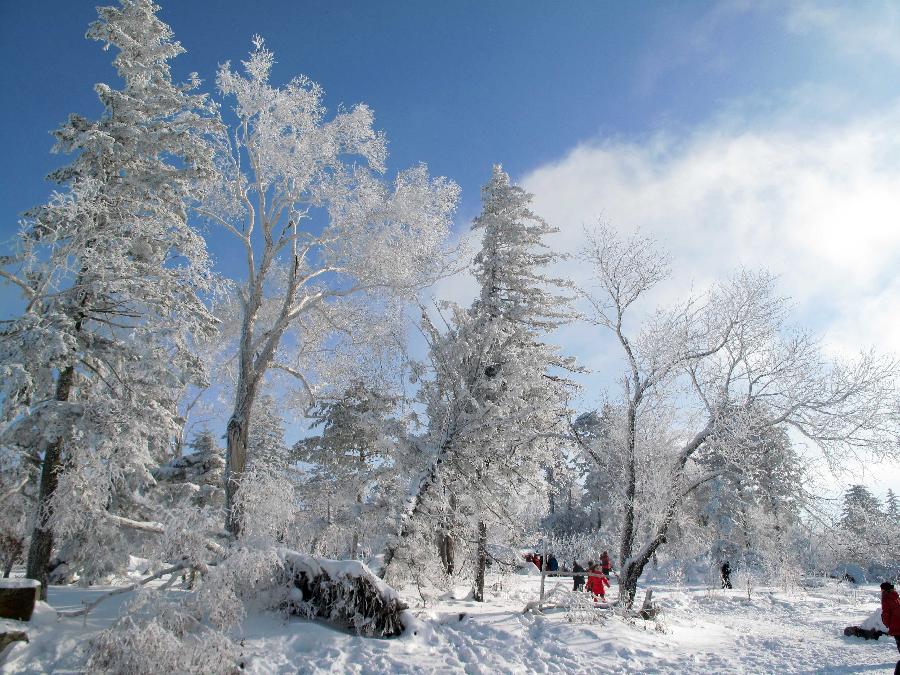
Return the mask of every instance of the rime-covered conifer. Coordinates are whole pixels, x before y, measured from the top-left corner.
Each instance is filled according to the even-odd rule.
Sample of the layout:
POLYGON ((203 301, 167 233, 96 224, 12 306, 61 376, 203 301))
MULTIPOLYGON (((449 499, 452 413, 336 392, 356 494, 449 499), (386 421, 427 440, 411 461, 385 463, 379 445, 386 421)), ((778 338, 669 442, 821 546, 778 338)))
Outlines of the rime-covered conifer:
MULTIPOLYGON (((434 378, 422 385, 428 407, 430 444, 434 449, 433 464, 414 494, 408 521, 401 530, 401 542, 415 526, 414 520, 430 514, 429 525, 452 530, 453 523, 463 522, 476 542, 475 599, 483 600, 489 524, 511 524, 524 495, 536 492, 545 498, 542 477, 546 465, 557 461, 555 433, 563 430, 569 384, 563 375, 573 364, 546 341, 546 333, 568 318, 566 299, 553 290, 565 284, 546 276, 545 268, 558 258, 542 240, 555 230, 528 208, 532 196, 511 182, 498 165, 483 190, 483 209, 472 228, 483 233, 482 249, 475 259, 474 271, 481 293, 469 310, 447 307, 452 314, 443 333, 425 318, 425 329, 430 344, 434 378)), ((388 564, 394 555, 389 549, 388 564)))
POLYGON ((201 375, 190 349, 191 333, 209 329, 209 317, 197 294, 207 289, 208 277, 204 240, 186 223, 194 182, 212 171, 211 151, 202 136, 216 125, 207 97, 193 92, 199 82, 194 74, 186 84, 173 83, 169 62, 183 51, 150 0, 122 0, 119 6, 98 8, 100 19, 92 24, 86 36, 118 51, 113 62, 123 83, 121 90, 103 83, 94 87, 105 111, 96 121, 74 114, 55 133, 57 151, 75 154, 74 161, 49 176, 61 189, 45 204, 30 211, 22 224, 16 255, 6 258, 3 276, 21 289, 27 306, 22 316, 4 327, 2 366, 5 416, 15 422, 6 432, 5 440, 42 462, 38 520, 32 535, 28 575, 44 582, 55 530, 83 531, 92 517, 104 517, 108 500, 129 475, 153 463, 155 450, 166 445, 174 427, 175 396, 184 383, 201 375))

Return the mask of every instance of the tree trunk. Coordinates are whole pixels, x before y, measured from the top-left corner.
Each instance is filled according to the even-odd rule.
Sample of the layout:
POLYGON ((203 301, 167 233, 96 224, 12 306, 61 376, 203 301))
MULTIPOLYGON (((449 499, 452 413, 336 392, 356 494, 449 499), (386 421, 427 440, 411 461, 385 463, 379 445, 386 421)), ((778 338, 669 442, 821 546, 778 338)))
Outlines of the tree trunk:
POLYGON ((449 529, 445 526, 438 535, 438 551, 441 562, 445 572, 448 576, 452 576, 455 571, 455 541, 449 529))
MULTIPOLYGON (((39 489, 37 521, 32 533, 26 569, 26 577, 41 582, 40 599, 46 601, 49 565, 53 544, 52 518, 53 514, 52 499, 58 484, 58 473, 61 467, 63 438, 59 437, 47 446, 44 452, 39 489)), ((70 365, 63 369, 58 378, 55 399, 59 401, 68 401, 70 397, 75 375, 74 366, 70 365)))
POLYGON ((226 521, 226 529, 232 536, 236 537, 240 535, 242 527, 242 515, 239 511, 235 500, 242 476, 246 466, 247 454, 248 426, 249 410, 245 411, 239 409, 232 415, 227 427, 227 442, 226 465, 224 475, 226 521))
POLYGON ((485 521, 479 521, 478 526, 477 559, 477 564, 474 594, 474 600, 480 602, 484 602, 484 595, 485 575, 487 559, 487 527, 485 521))
POLYGON ((388 568, 394 560, 397 552, 405 540, 412 533, 416 518, 424 507, 426 499, 431 489, 438 481, 441 472, 442 464, 452 450, 451 436, 448 432, 448 440, 444 442, 438 455, 425 478, 421 482, 414 497, 412 506, 402 520, 398 534, 397 539, 389 543, 385 548, 383 565, 379 575, 383 578, 386 576, 388 568))
POLYGON ((452 533, 453 525, 455 521, 456 505, 456 501, 455 494, 451 493, 449 496, 447 509, 442 520, 437 542, 439 555, 445 572, 448 576, 452 576, 455 571, 455 540, 452 533))
POLYGON ((634 506, 636 495, 636 469, 635 450, 636 428, 636 406, 630 402, 627 413, 627 432, 625 453, 626 465, 626 486, 620 554, 620 568, 624 569, 626 562, 630 559, 633 550, 635 529, 634 524, 635 517, 634 506))
MULTIPOLYGON (((251 371, 243 372, 239 375, 235 407, 227 427, 226 465, 224 475, 226 518, 226 531, 234 537, 240 536, 242 528, 242 516, 235 500, 247 462, 247 453, 249 433, 249 424, 259 384, 260 378, 251 371)), ((248 359, 242 359, 242 363, 248 359)))

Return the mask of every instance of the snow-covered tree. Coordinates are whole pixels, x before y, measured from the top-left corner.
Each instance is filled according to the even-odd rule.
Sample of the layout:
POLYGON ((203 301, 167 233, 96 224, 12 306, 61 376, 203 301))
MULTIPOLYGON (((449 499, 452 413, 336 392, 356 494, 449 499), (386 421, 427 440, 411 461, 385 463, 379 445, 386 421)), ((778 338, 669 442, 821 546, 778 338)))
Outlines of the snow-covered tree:
POLYGON ((398 414, 399 397, 375 389, 358 379, 335 398, 320 400, 312 410, 313 426, 320 433, 298 441, 294 448, 294 458, 310 466, 301 487, 306 514, 314 520, 315 551, 358 557, 364 543, 371 547, 377 537, 386 535, 385 526, 391 522, 402 499, 396 492, 410 468, 404 465, 409 448, 406 419, 398 414))
POLYGON ((251 421, 251 430, 248 440, 248 455, 250 459, 249 465, 265 465, 278 472, 284 472, 290 462, 290 451, 284 437, 285 431, 284 420, 277 412, 275 399, 270 395, 264 394, 259 397, 258 404, 254 409, 251 421))
POLYGON ((900 525, 900 501, 892 489, 888 489, 885 499, 884 506, 884 511, 887 516, 892 519, 895 525, 900 525))
POLYGON ((866 526, 866 522, 883 518, 881 505, 876 497, 864 486, 860 484, 855 484, 848 487, 843 497, 843 502, 841 520, 841 526, 853 532, 866 526))
POLYGON ((867 353, 848 363, 828 363, 813 338, 787 326, 785 301, 776 296, 770 275, 743 273, 715 287, 703 298, 651 316, 637 335, 629 335, 627 319, 634 304, 668 274, 668 261, 648 239, 636 236, 624 241, 604 227, 590 238, 582 257, 592 265, 598 289, 583 293, 591 308, 593 323, 611 332, 621 348, 628 370, 623 382, 625 491, 620 507, 623 519, 620 553, 621 583, 627 601, 632 599, 643 568, 667 538, 687 497, 705 483, 733 471, 757 471, 766 454, 749 451, 772 429, 789 426, 815 443, 829 460, 837 463, 844 452, 867 452, 881 457, 897 455, 896 385, 898 370, 896 362, 867 353), (642 426, 657 418, 660 407, 676 410, 681 436, 673 452, 656 456, 651 471, 665 480, 654 484, 663 508, 654 521, 639 523, 639 433, 642 426), (704 467, 713 456, 726 460, 721 466, 704 467))
POLYGON ((563 375, 573 364, 544 340, 546 333, 570 318, 567 300, 553 290, 564 284, 546 276, 544 269, 558 258, 542 240, 555 230, 529 210, 531 195, 511 183, 507 174, 497 165, 483 192, 483 211, 474 221, 473 230, 483 232, 482 248, 473 264, 481 294, 468 311, 448 306, 452 313, 443 332, 424 319, 435 377, 422 386, 429 417, 429 445, 435 450, 430 468, 416 490, 398 542, 388 551, 386 565, 422 516, 431 515, 429 526, 455 519, 468 523, 476 545, 475 599, 483 600, 489 524, 496 523, 509 527, 524 495, 536 491, 546 500, 545 483, 540 479, 547 465, 558 463, 563 455, 555 450, 567 420, 566 403, 570 385, 563 375))
POLYGON ((38 519, 31 540, 28 575, 45 582, 54 529, 80 530, 91 516, 103 517, 110 496, 129 473, 154 462, 153 448, 165 446, 174 429, 175 396, 184 382, 201 375, 190 349, 190 335, 208 330, 209 317, 197 294, 208 288, 208 275, 204 240, 188 226, 186 210, 196 180, 212 172, 212 152, 202 137, 216 126, 207 98, 193 91, 199 83, 195 75, 185 84, 173 83, 168 62, 184 50, 156 14, 159 8, 149 0, 122 0, 119 7, 102 7, 87 36, 119 51, 113 62, 123 83, 121 90, 103 83, 94 87, 105 111, 97 121, 74 115, 56 132, 56 150, 75 154, 74 161, 49 176, 62 188, 49 202, 28 212, 17 241, 18 251, 4 259, 3 276, 22 290, 26 307, 22 316, 4 327, 2 367, 4 415, 16 422, 6 431, 6 440, 42 461, 38 519))
POLYGON ((896 520, 886 513, 878 499, 863 484, 849 485, 843 496, 841 515, 835 532, 836 544, 841 562, 857 564, 867 569, 871 564, 896 564, 900 551, 897 542, 898 529, 896 520))
POLYGON ((441 274, 446 261, 444 246, 458 193, 456 185, 443 178, 431 179, 423 165, 399 173, 392 186, 382 180, 387 152, 384 136, 373 129, 373 111, 361 104, 327 119, 320 86, 301 76, 278 88, 270 82, 273 55, 258 37, 241 75, 225 63, 218 72, 218 90, 229 100, 235 117, 232 133, 220 137, 219 179, 210 184, 204 214, 233 238, 246 257, 246 279, 239 284, 241 332, 236 348, 237 379, 227 433, 227 527, 234 535, 240 531, 240 516, 232 506, 248 459, 248 443, 254 404, 270 371, 291 376, 311 405, 316 371, 322 363, 322 350, 334 350, 339 338, 359 342, 373 329, 400 322, 391 300, 410 296, 441 274), (349 300, 383 312, 379 319, 347 326, 359 316, 349 311, 349 300))
POLYGON ((606 402, 599 410, 581 414, 573 421, 572 431, 578 442, 577 446, 581 451, 576 461, 584 486, 580 504, 584 517, 583 529, 588 528, 599 531, 611 541, 617 540, 621 530, 621 514, 618 509, 624 485, 624 466, 621 448, 621 423, 622 411, 606 402))

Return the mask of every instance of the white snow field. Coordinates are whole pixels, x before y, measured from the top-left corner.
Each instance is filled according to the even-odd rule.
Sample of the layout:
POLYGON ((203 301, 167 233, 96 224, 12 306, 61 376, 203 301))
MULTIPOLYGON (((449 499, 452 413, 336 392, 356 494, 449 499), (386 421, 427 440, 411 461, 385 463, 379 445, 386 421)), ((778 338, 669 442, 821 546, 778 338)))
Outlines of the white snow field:
MULTIPOLYGON (((663 609, 658 621, 629 620, 591 609, 578 611, 551 607, 543 615, 523 614, 525 604, 538 598, 539 576, 491 577, 489 601, 484 604, 448 598, 425 610, 414 610, 420 619, 415 631, 396 639, 365 639, 319 623, 267 613, 248 616, 236 635, 243 640, 244 667, 250 673, 598 673, 869 673, 891 672, 899 656, 893 638, 870 641, 842 636, 846 625, 860 624, 880 606, 878 585, 853 586, 830 581, 788 592, 773 588, 754 588, 748 601, 746 589, 720 590, 694 584, 651 583, 655 598, 663 609)), ((31 644, 15 643, 0 655, 2 673, 82 673, 91 636, 111 623, 127 603, 129 593, 102 602, 88 617, 57 619, 55 610, 76 608, 110 589, 106 588, 50 587, 48 604, 40 603, 30 624, 0 620, 0 631, 27 629, 31 644)), ((548 581, 552 599, 566 601, 570 579, 548 581)), ((460 598, 468 589, 458 588, 460 598)))

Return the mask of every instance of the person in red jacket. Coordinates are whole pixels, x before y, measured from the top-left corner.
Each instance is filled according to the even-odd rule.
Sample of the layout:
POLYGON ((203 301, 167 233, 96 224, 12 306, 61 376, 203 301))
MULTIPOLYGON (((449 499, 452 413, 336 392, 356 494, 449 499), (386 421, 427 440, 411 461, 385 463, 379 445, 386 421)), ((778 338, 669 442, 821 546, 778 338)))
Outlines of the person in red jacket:
MULTIPOLYGON (((882 592, 881 600, 882 612, 882 622, 887 629, 888 635, 894 637, 898 648, 898 652, 900 652, 900 598, 893 584, 888 582, 885 582, 880 585, 882 592)), ((900 675, 900 661, 898 661, 895 667, 895 675, 900 675)))
POLYGON ((600 557, 600 563, 601 569, 604 575, 608 577, 611 574, 612 568, 611 560, 607 551, 603 551, 600 557))
POLYGON ((603 573, 599 566, 595 565, 589 568, 586 590, 595 596, 595 602, 598 598, 605 601, 605 589, 611 585, 608 579, 603 573))
POLYGON ((889 635, 895 637, 898 644, 898 650, 900 650, 900 597, 893 584, 888 582, 885 582, 880 585, 882 592, 881 600, 882 612, 882 621, 887 629, 889 635))

